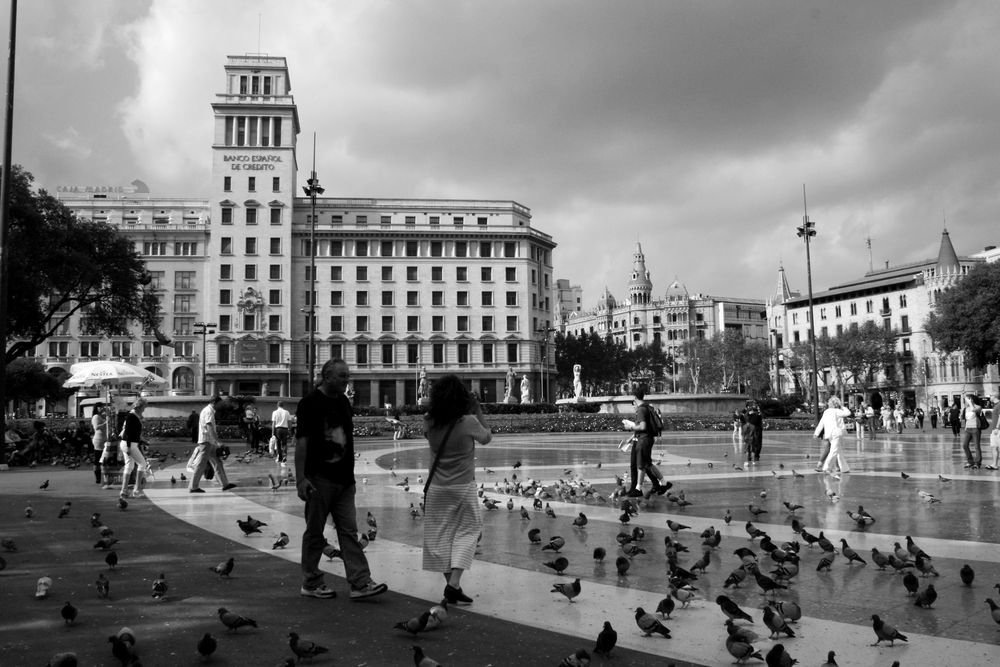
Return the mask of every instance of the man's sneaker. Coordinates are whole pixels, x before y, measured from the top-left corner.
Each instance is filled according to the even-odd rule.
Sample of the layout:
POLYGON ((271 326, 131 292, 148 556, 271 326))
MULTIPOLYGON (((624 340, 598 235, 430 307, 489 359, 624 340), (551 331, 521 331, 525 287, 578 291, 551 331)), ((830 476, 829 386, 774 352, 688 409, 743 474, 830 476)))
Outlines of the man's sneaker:
POLYGON ((134 491, 132 495, 132 498, 144 498, 146 497, 143 491, 134 491))
POLYGON ((352 588, 350 592, 350 598, 353 600, 357 600, 375 596, 385 593, 389 589, 385 583, 377 584, 370 580, 367 584, 360 588, 352 588))
POLYGON ((315 588, 308 588, 304 586, 300 588, 300 596, 324 599, 335 598, 337 592, 327 586, 328 585, 323 584, 315 588))
POLYGON ((625 494, 627 497, 634 498, 642 497, 643 493, 640 489, 632 489, 625 494))
POLYGON ((232 490, 230 489, 236 488, 237 485, 234 483, 228 483, 222 487, 222 490, 225 491, 232 490))
POLYGON ((668 481, 662 484, 659 484, 655 491, 658 495, 662 495, 666 493, 673 486, 672 482, 668 481))

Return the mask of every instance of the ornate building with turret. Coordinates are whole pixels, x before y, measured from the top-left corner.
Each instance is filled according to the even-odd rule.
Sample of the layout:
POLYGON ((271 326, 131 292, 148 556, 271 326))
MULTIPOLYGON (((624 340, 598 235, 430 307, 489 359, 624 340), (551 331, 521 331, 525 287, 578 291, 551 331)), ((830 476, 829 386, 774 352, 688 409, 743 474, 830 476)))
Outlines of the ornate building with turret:
POLYGON ((633 256, 632 268, 626 283, 626 297, 619 302, 607 286, 593 308, 565 313, 556 324, 562 332, 578 337, 592 333, 607 337, 631 349, 659 341, 671 356, 682 360, 681 347, 686 340, 697 338, 711 338, 726 330, 738 331, 747 339, 766 340, 765 301, 757 299, 691 294, 680 281, 674 280, 661 295, 656 295, 641 244, 637 243, 633 256))
MULTIPOLYGON (((886 368, 871 387, 856 386, 850 377, 841 378, 854 403, 869 399, 877 392, 887 402, 901 402, 905 408, 943 409, 960 400, 961 394, 968 391, 984 395, 997 385, 997 368, 979 369, 967 368, 960 353, 943 354, 936 349, 926 329, 926 324, 938 295, 961 280, 973 266, 984 261, 997 261, 997 254, 992 247, 971 256, 958 256, 948 231, 943 229, 937 258, 902 265, 871 270, 859 278, 812 294, 816 338, 836 337, 871 320, 896 336, 896 363, 886 368)), ((777 292, 767 302, 768 325, 772 345, 776 350, 776 383, 782 393, 807 393, 808 374, 783 361, 791 356, 791 346, 809 340, 809 299, 789 289, 783 267, 779 271, 777 292)), ((819 368, 818 388, 821 399, 838 391, 833 369, 819 368)))

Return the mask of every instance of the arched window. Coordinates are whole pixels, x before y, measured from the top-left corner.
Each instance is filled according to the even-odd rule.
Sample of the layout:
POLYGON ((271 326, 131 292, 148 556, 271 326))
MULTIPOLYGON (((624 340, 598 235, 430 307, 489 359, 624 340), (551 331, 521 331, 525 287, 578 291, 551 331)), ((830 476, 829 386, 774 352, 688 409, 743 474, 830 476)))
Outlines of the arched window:
POLYGON ((173 374, 172 385, 175 390, 194 390, 194 373, 189 367, 181 367, 176 369, 173 374))

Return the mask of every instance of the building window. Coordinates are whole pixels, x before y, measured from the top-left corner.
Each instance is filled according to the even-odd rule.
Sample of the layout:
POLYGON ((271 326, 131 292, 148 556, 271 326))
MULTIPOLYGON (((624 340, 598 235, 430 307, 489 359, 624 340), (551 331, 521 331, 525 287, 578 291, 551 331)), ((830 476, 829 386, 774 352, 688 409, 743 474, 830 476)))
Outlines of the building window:
POLYGON ((518 343, 507 343, 507 362, 510 364, 514 364, 518 363, 518 343))
POLYGON ((220 237, 220 254, 225 255, 232 255, 232 237, 220 237))
POLYGON ((910 328, 909 324, 908 315, 902 315, 901 317, 900 328, 901 332, 908 333, 910 332, 910 328))
POLYGON ((504 242, 504 257, 509 258, 516 257, 516 252, 517 246, 516 242, 504 242))
POLYGON ((275 192, 280 192, 280 177, 273 177, 272 180, 272 191, 275 192))
POLYGON ((368 316, 356 316, 356 331, 361 332, 365 332, 369 331, 369 320, 368 316))
POLYGON ((334 359, 344 359, 343 349, 343 345, 340 343, 331 343, 329 347, 330 354, 329 358, 334 359))
POLYGON ((357 365, 368 365, 368 345, 365 343, 357 343, 356 346, 356 361, 357 365))
POLYGON ((469 306, 469 295, 468 291, 457 291, 456 294, 456 302, 458 306, 469 306))
POLYGON ((232 316, 228 314, 219 315, 219 330, 223 332, 228 332, 232 330, 231 322, 232 316))
POLYGON ((227 342, 217 342, 217 360, 219 364, 230 364, 231 349, 231 345, 227 342))
POLYGON ((250 280, 257 280, 257 266, 253 264, 249 264, 245 266, 245 279, 249 281, 250 280))
POLYGON ((419 332, 419 316, 413 315, 408 315, 407 318, 407 333, 419 332))
POLYGON ((431 278, 432 282, 443 282, 443 267, 439 266, 431 266, 431 278))
POLYGON ((854 316, 857 315, 857 304, 853 302, 850 305, 850 315, 854 316))
POLYGON ((899 294, 899 304, 900 308, 905 308, 907 305, 907 299, 905 294, 901 294, 900 296, 899 294))
POLYGON ((190 317, 175 317, 173 321, 173 329, 175 335, 191 335, 194 323, 194 318, 190 317))
POLYGON ((418 257, 418 250, 419 246, 417 241, 407 241, 405 247, 405 255, 408 257, 418 257))
POLYGON ((518 330, 518 316, 506 316, 506 331, 511 332, 518 330))
POLYGON ((380 256, 385 257, 393 257, 394 243, 391 241, 382 241, 380 244, 380 256))
POLYGON ((233 207, 221 207, 221 224, 228 225, 233 224, 233 207))
POLYGON ((232 180, 230 176, 223 176, 223 191, 230 193, 232 184, 232 180))
POLYGON ((463 315, 457 317, 457 331, 462 332, 469 332, 469 316, 463 315))
POLYGON ((256 192, 256 177, 250 176, 248 179, 248 192, 256 192))
POLYGON ((194 256, 198 254, 198 242, 175 242, 174 247, 174 256, 194 256))
POLYGON ((357 215, 356 218, 356 224, 359 225, 367 225, 367 215, 357 215))
POLYGON ((381 321, 381 332, 392 332, 395 330, 394 323, 394 316, 382 316, 381 321))
POLYGON ((196 271, 175 271, 175 289, 185 289, 183 290, 195 289, 196 285, 196 271))
POLYGON ((432 225, 438 225, 440 224, 440 220, 439 216, 430 216, 429 219, 429 224, 432 225))
POLYGON ((458 359, 458 364, 469 364, 469 343, 459 343, 457 347, 458 359))
POLYGON ((414 282, 418 280, 418 267, 414 266, 406 266, 406 280, 409 282, 414 282))
POLYGON ((343 242, 339 240, 332 240, 329 245, 329 256, 339 257, 344 255, 343 247, 343 242))
POLYGON ((505 296, 506 300, 506 306, 517 306, 517 299, 518 293, 515 291, 507 291, 505 296))
POLYGON ((407 363, 412 366, 419 363, 419 345, 415 343, 408 343, 407 346, 407 363))
POLYGON ((419 306, 419 293, 416 291, 407 291, 406 296, 406 306, 419 306))
POLYGON ((270 207, 270 225, 280 225, 282 221, 281 214, 281 207, 270 207))
POLYGON ((381 306, 393 306, 393 297, 394 293, 389 290, 384 290, 381 294, 381 306))
POLYGON ((382 343, 381 348, 382 366, 392 366, 394 363, 394 345, 390 343, 382 343))
POLYGON ((167 246, 166 242, 143 242, 143 255, 152 256, 166 256, 167 246))
POLYGON ((224 281, 232 280, 232 268, 233 268, 231 264, 220 264, 220 280, 226 280, 224 281))
POLYGON ((444 332, 444 316, 436 315, 432 317, 432 332, 444 332))
POLYGON ((280 264, 270 264, 269 267, 269 279, 274 280, 280 280, 282 275, 281 268, 282 268, 280 264))
POLYGON ((485 258, 492 257, 492 242, 480 242, 480 257, 485 258))
POLYGON ((432 297, 432 306, 444 306, 444 291, 433 291, 431 295, 432 297))
POLYGON ((482 343, 482 353, 483 363, 488 365, 494 363, 494 343, 482 343))
POLYGON ((384 215, 380 216, 380 224, 383 225, 390 225, 391 223, 391 216, 387 215, 384 215))
POLYGON ((355 256, 360 257, 364 257, 368 256, 369 250, 369 246, 367 241, 360 240, 355 242, 355 256))
POLYGON ((871 300, 867 300, 865 306, 866 304, 866 313, 871 314, 873 311, 873 301, 871 300))
POLYGON ((232 291, 229 289, 221 289, 219 292, 219 305, 232 305, 232 291))
POLYGON ((405 216, 405 224, 408 225, 415 225, 415 216, 405 216))
POLYGON ((432 363, 436 365, 440 365, 444 364, 444 344, 440 343, 434 343, 432 346, 432 363))
POLYGON ((357 266, 356 269, 356 281, 363 282, 368 280, 368 266, 357 266))
POLYGON ((257 239, 254 237, 247 237, 245 240, 245 255, 257 255, 257 239))
POLYGON ((343 215, 339 214, 332 214, 331 217, 331 225, 339 225, 343 224, 343 215))
POLYGON ((369 306, 369 295, 367 291, 356 291, 356 306, 369 306))
POLYGON ((492 267, 481 267, 481 282, 492 282, 492 267))
POLYGON ((281 296, 282 292, 278 289, 272 289, 268 291, 268 305, 281 305, 281 296))
POLYGON ((330 306, 343 306, 343 292, 339 290, 336 291, 331 291, 330 296, 330 306))
POLYGON ((461 241, 456 241, 454 246, 455 250, 455 257, 463 258, 468 256, 468 247, 467 242, 461 241))
POLYGON ((482 316, 482 328, 483 332, 492 332, 494 329, 494 320, 493 316, 482 316))
POLYGON ((506 282, 516 282, 517 279, 516 274, 516 267, 505 267, 505 278, 506 282))
POLYGON ((273 364, 277 364, 281 363, 281 349, 282 347, 281 343, 268 343, 268 363, 273 364))
POLYGON ((251 207, 246 208, 245 215, 247 225, 257 225, 257 207, 249 206, 251 207))
POLYGON ((456 280, 459 282, 468 282, 468 267, 456 267, 456 280))
POLYGON ((477 225, 484 226, 488 225, 487 224, 487 217, 477 217, 477 225))
POLYGON ((331 267, 330 274, 330 280, 336 282, 343 281, 343 268, 339 266, 335 266, 331 267))
POLYGON ((100 342, 96 341, 84 341, 80 343, 80 356, 85 357, 96 357, 100 356, 100 342))
POLYGON ((840 305, 836 305, 834 311, 835 309, 835 317, 839 318, 840 317, 842 316, 842 308, 840 305))
POLYGON ((330 330, 333 332, 343 332, 343 317, 339 315, 334 315, 330 317, 330 330))
POLYGON ((443 243, 440 241, 432 241, 430 245, 430 253, 432 257, 439 257, 443 256, 443 243))
POLYGON ((382 266, 381 269, 381 278, 383 282, 392 281, 393 279, 393 266, 382 266))

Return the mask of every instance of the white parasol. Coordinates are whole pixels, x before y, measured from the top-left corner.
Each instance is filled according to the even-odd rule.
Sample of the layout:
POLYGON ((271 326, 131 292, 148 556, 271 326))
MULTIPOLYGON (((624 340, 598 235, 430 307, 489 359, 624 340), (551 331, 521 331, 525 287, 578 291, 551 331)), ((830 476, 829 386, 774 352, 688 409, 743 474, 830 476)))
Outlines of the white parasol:
POLYGON ((83 362, 72 365, 70 369, 71 375, 64 383, 64 387, 92 387, 101 385, 122 384, 140 384, 144 386, 159 387, 167 384, 167 380, 161 376, 127 363, 119 361, 100 360, 100 361, 83 362))

